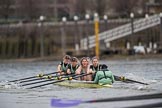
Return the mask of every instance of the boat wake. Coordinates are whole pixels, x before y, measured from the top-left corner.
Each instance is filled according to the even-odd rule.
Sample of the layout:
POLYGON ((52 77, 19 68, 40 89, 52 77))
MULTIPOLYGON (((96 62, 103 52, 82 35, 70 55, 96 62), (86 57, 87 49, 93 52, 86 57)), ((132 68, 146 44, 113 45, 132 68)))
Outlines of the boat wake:
POLYGON ((3 89, 23 89, 23 86, 22 88, 18 82, 14 83, 16 82, 3 81, 2 81, 0 83, 0 88, 3 89))
POLYGON ((152 79, 147 79, 143 77, 135 75, 136 74, 130 73, 126 73, 124 76, 129 79, 136 81, 143 82, 143 83, 147 83, 149 85, 145 85, 136 83, 130 83, 124 84, 124 88, 130 88, 136 90, 148 90, 146 91, 156 90, 156 89, 157 88, 158 91, 159 87, 158 89, 157 87, 159 86, 160 82, 160 81, 152 79))

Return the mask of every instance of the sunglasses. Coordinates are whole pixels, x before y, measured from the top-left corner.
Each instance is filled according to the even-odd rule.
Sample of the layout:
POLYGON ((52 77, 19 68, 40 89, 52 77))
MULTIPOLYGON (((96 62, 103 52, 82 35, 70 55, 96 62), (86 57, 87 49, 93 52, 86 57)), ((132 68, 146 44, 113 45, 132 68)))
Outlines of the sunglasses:
POLYGON ((69 60, 71 58, 68 57, 66 57, 64 58, 69 60))

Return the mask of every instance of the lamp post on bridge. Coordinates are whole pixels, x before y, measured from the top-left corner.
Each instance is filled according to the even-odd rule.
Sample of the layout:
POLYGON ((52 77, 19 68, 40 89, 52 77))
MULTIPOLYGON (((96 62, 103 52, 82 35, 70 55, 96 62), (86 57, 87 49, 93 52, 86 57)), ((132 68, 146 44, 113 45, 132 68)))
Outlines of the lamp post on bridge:
MULTIPOLYGON (((150 30, 146 30, 147 38, 147 43, 149 43, 149 45, 147 44, 151 50, 152 48, 152 42, 150 38, 149 31, 150 30)), ((148 20, 149 16, 150 15, 146 14, 145 15, 146 22, 148 20)))
MULTIPOLYGON (((105 31, 108 30, 108 17, 109 16, 105 15, 103 17, 105 25, 105 31)), ((110 48, 110 42, 107 42, 106 45, 107 48, 110 48)))
POLYGON ((105 15, 103 17, 105 25, 105 30, 109 29, 108 28, 108 17, 109 16, 105 15))
POLYGON ((159 43, 159 47, 162 48, 162 11, 160 14, 160 32, 159 43))
POLYGON ((134 18, 134 13, 130 13, 130 17, 131 21, 130 24, 131 22, 131 35, 129 40, 129 37, 126 41, 126 49, 129 50, 130 50, 132 44, 133 47, 132 40, 133 35, 134 31, 134 24, 133 26, 134 18), (130 46, 130 44, 131 44, 131 45, 130 46))
POLYGON ((64 56, 66 52, 65 51, 66 47, 65 49, 66 45, 65 36, 65 29, 67 18, 66 17, 62 17, 62 21, 61 34, 61 45, 62 53, 64 56))
POLYGON ((89 26, 90 15, 88 14, 85 15, 85 16, 87 28, 86 31, 87 44, 87 56, 89 57, 90 56, 89 47, 89 35, 88 37, 89 33, 88 34, 89 30, 88 27, 89 29, 88 25, 89 26))
POLYGON ((75 30, 76 28, 75 32, 74 45, 75 43, 74 47, 75 45, 75 50, 78 51, 79 49, 79 41, 76 40, 80 40, 80 36, 79 39, 77 39, 78 35, 78 18, 79 20, 78 16, 74 16, 73 18, 75 23, 75 30))
POLYGON ((134 28, 134 13, 130 13, 131 23, 131 34, 130 43, 133 48, 133 42, 132 38, 133 40, 134 28))
POLYGON ((43 57, 44 57, 44 41, 43 28, 43 22, 45 18, 44 16, 41 16, 39 17, 40 23, 37 25, 40 26, 41 30, 40 28, 40 56, 43 57))

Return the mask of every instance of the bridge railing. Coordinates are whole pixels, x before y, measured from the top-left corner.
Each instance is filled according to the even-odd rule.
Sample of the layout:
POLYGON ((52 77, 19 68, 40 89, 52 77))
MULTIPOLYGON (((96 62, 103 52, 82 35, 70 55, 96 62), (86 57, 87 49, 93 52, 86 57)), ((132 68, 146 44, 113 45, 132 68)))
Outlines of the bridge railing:
MULTIPOLYGON (((107 31, 103 32, 99 34, 99 41, 104 40, 105 44, 109 43, 109 42, 114 40, 117 39, 124 37, 131 34, 132 32, 131 23, 130 23, 123 25, 107 31)), ((143 30, 154 26, 160 24, 160 16, 158 15, 154 15, 147 18, 143 18, 135 21, 133 23, 134 30, 132 31, 135 33, 143 30)), ((91 36, 89 36, 89 48, 91 48, 95 47, 95 35, 91 36)), ((81 49, 87 49, 87 38, 85 38, 81 40, 81 47, 82 45, 81 49)))
MULTIPOLYGON (((145 18, 138 20, 133 23, 134 30, 132 31, 135 33, 143 30, 154 26, 160 24, 160 19, 158 15, 154 15, 154 16, 149 17, 151 18, 145 18)), ((117 35, 107 35, 107 37, 105 39, 105 43, 112 41, 116 39, 121 38, 125 36, 130 35, 132 32, 131 25, 129 22, 129 24, 122 26, 120 30, 119 28, 116 32, 115 30, 116 34, 117 35)))

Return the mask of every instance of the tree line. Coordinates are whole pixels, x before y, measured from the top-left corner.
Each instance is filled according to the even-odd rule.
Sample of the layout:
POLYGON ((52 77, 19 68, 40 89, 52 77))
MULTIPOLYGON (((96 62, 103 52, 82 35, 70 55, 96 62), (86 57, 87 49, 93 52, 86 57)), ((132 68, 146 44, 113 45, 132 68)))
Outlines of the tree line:
POLYGON ((59 19, 64 16, 69 17, 67 18, 72 19, 74 15, 78 15, 80 18, 84 18, 85 14, 87 13, 92 14, 95 12, 97 12, 100 16, 104 16, 102 15, 106 14, 110 17, 129 17, 130 13, 132 12, 136 13, 137 16, 143 15, 146 13, 145 4, 149 1, 145 0, 0 0, 0 18, 5 20, 17 18, 18 19, 27 19, 31 20, 38 19, 40 15, 48 16, 46 17, 48 18, 52 18, 59 19))

